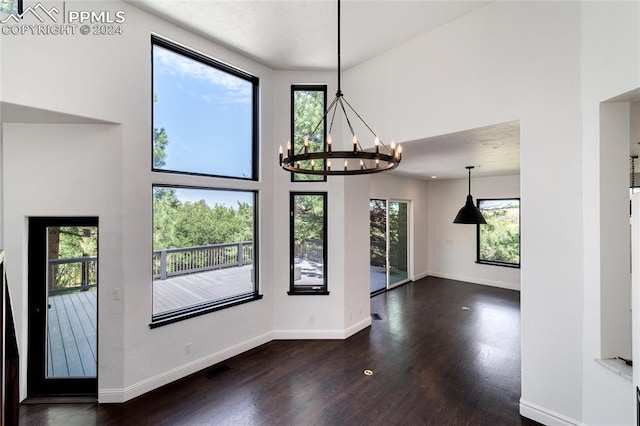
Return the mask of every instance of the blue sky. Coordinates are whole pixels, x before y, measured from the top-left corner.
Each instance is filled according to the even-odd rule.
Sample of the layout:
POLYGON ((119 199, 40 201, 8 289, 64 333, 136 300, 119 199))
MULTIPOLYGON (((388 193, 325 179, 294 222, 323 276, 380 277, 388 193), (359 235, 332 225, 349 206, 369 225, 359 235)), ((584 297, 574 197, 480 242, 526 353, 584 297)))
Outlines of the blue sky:
POLYGON ((169 170, 237 177, 251 177, 252 117, 252 88, 251 83, 158 46, 154 44, 153 51, 154 70, 153 77, 153 90, 158 99, 154 106, 153 127, 158 128, 164 127, 168 137, 166 163, 164 168, 169 170))
POLYGON ((203 199, 209 207, 213 207, 217 204, 223 205, 237 210, 238 202, 246 203, 252 206, 254 205, 253 193, 244 191, 210 190, 206 189, 176 188, 176 196, 180 202, 197 202, 203 199))

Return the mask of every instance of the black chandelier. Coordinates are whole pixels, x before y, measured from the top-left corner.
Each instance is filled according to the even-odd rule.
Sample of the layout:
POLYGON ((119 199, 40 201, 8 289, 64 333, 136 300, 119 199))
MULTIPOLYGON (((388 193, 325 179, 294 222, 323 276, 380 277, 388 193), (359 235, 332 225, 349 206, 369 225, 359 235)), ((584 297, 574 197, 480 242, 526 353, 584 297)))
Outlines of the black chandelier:
POLYGON ((375 173, 394 169, 398 166, 402 158, 402 147, 391 142, 390 146, 385 145, 373 130, 355 110, 344 97, 341 88, 340 44, 340 0, 338 0, 337 15, 338 52, 337 81, 337 91, 334 99, 329 106, 311 134, 315 134, 321 124, 329 117, 331 118, 327 139, 324 143, 323 151, 309 152, 309 136, 305 137, 298 151, 294 152, 291 142, 287 142, 286 156, 281 145, 279 149, 279 162, 281 167, 289 172, 316 175, 354 175, 375 173), (333 151, 331 132, 338 108, 342 111, 352 136, 352 150, 344 151, 333 151), (352 112, 373 135, 374 147, 368 150, 363 149, 349 118, 348 111, 352 112))

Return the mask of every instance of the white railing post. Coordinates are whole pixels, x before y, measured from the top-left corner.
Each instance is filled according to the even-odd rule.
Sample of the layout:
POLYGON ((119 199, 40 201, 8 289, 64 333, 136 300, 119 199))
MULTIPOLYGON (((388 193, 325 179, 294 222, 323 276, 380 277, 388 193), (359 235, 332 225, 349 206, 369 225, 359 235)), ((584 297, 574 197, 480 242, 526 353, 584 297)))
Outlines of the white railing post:
POLYGON ((237 262, 239 267, 243 266, 244 262, 243 244, 244 243, 240 242, 238 244, 238 251, 237 258, 238 262, 237 262))
POLYGON ((160 278, 161 280, 165 280, 167 279, 166 260, 166 250, 162 250, 160 254, 160 278))

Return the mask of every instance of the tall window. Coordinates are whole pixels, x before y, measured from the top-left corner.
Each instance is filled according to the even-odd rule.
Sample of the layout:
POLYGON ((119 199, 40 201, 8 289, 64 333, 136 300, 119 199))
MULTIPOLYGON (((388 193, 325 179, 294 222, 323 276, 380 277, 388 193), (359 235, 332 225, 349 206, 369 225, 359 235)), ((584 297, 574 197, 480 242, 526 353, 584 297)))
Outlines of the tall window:
POLYGON ((486 220, 487 225, 478 225, 478 238, 477 259, 478 263, 482 263, 515 267, 520 267, 520 199, 478 199, 478 206, 486 220))
POLYGON ((301 294, 328 294, 327 285, 327 202, 327 193, 291 193, 290 206, 291 211, 290 220, 290 236, 291 240, 290 255, 290 295, 301 294))
POLYGON ((152 155, 154 171, 172 172, 257 180, 257 114, 258 78, 183 47, 156 37, 152 37, 153 81, 153 134, 152 155))
MULTIPOLYGON (((308 140, 308 151, 323 151, 326 138, 326 117, 323 119, 326 105, 327 89, 326 85, 293 85, 291 89, 291 109, 292 113, 291 124, 291 136, 292 150, 296 153, 304 149, 305 140, 308 140)), ((292 181, 326 181, 326 176, 322 176, 296 173, 292 175, 292 181)), ((323 160, 316 160, 315 168, 322 169, 325 167, 323 160)))
POLYGON ((257 212, 257 182, 246 183, 251 190, 239 190, 226 187, 229 178, 257 181, 258 175, 257 107, 258 78, 177 44, 151 36, 153 85, 151 105, 153 113, 152 152, 152 167, 153 175, 153 251, 152 255, 153 291, 152 328, 183 319, 258 299, 257 212))
POLYGON ((257 298, 256 261, 256 193, 249 191, 235 191, 163 186, 153 186, 153 321, 161 321, 235 304, 239 302, 257 298))

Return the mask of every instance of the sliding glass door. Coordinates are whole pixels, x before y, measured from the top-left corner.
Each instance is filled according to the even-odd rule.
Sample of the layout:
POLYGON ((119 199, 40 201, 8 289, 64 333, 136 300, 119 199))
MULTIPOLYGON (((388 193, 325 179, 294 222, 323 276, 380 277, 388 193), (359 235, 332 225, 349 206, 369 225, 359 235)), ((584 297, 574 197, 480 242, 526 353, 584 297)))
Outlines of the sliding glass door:
POLYGON ((396 286, 409 281, 409 202, 401 201, 373 199, 370 202, 370 293, 376 293, 396 286))

